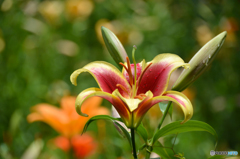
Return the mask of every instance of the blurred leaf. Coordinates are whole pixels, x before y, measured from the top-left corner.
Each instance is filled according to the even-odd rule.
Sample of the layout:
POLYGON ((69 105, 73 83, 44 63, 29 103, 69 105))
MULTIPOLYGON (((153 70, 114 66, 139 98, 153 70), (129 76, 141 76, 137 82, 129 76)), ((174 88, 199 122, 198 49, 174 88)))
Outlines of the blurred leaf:
POLYGON ((138 126, 138 127, 136 131, 137 131, 137 132, 142 138, 145 142, 146 143, 147 143, 148 137, 148 133, 146 129, 145 128, 142 123, 138 126))
POLYGON ((118 63, 122 62, 123 64, 126 60, 127 54, 124 48, 119 40, 115 34, 108 29, 104 27, 101 27, 102 32, 102 36, 104 40, 106 46, 108 50, 112 57, 115 61, 120 67, 121 68, 123 67, 118 63))
POLYGON ((192 131, 205 131, 211 133, 216 139, 217 142, 217 137, 218 139, 216 132, 211 126, 206 123, 199 121, 190 120, 183 124, 180 123, 183 121, 179 121, 173 122, 165 126, 159 130, 154 134, 153 141, 152 143, 154 143, 161 137, 172 134, 187 132, 192 131))
POLYGON ((12 159, 13 158, 10 153, 9 150, 9 146, 8 148, 7 144, 3 143, 0 145, 0 158, 7 159, 12 159))
POLYGON ((22 115, 22 114, 20 110, 16 110, 16 112, 15 110, 11 117, 10 122, 10 127, 9 127, 11 135, 14 136, 16 132, 19 127, 20 121, 21 123, 22 115))
POLYGON ((166 150, 166 148, 164 148, 162 144, 158 141, 156 141, 153 146, 153 152, 154 152, 160 156, 162 157, 160 158, 167 159, 171 159, 171 158, 168 154, 166 150))
POLYGON ((33 141, 30 145, 25 151, 21 158, 22 159, 34 159, 38 158, 39 155, 42 149, 44 144, 42 140, 40 139, 36 139, 38 140, 33 141))

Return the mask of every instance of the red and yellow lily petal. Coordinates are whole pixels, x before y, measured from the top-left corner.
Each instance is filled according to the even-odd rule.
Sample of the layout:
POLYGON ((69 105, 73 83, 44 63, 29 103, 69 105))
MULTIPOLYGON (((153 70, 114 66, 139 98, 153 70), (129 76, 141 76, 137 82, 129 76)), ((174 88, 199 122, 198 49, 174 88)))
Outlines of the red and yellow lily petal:
POLYGON ((147 68, 142 76, 142 78, 138 86, 138 90, 137 94, 145 93, 150 90, 153 94, 154 97, 157 96, 161 95, 166 91, 168 84, 169 79, 172 72, 179 67, 183 66, 184 67, 186 68, 190 65, 185 63, 184 62, 178 55, 166 53, 165 54, 161 54, 157 56, 151 61, 147 64, 153 63, 147 68))
POLYGON ((121 94, 125 97, 129 97, 129 95, 130 94, 126 93, 131 91, 131 88, 129 84, 120 71, 114 66, 106 62, 102 61, 101 62, 97 61, 98 62, 93 62, 88 64, 82 68, 77 70, 73 72, 70 78, 72 84, 77 85, 76 78, 77 80, 78 75, 82 73, 83 72, 88 72, 94 77, 102 91, 109 93, 111 93, 115 90, 118 89, 121 94), (122 86, 126 89, 125 91, 117 86, 117 84, 122 86))
MULTIPOLYGON (((189 99, 183 94, 179 92, 173 91, 166 91, 162 96, 158 96, 151 98, 150 94, 142 103, 139 104, 138 110, 137 108, 134 112, 134 122, 136 123, 140 123, 142 119, 145 114, 151 107, 160 102, 166 101, 170 101, 174 102, 178 105, 179 105, 183 112, 185 117, 184 121, 181 123, 184 123, 190 119, 192 117, 193 113, 193 108, 191 103, 189 99)), ((136 126, 138 126, 137 124, 136 126)))
POLYGON ((88 115, 81 112, 81 107, 85 100, 91 97, 96 96, 103 98, 109 101, 115 108, 118 112, 125 123, 126 125, 130 124, 131 115, 129 109, 125 103, 117 96, 114 95, 119 94, 120 94, 117 88, 112 94, 105 92, 104 92, 97 88, 90 88, 83 91, 78 95, 76 101, 76 105, 75 103, 77 113, 83 116, 87 117, 88 115))
POLYGON ((135 128, 137 128, 141 122, 143 118, 146 113, 151 107, 147 107, 150 105, 152 106, 151 104, 151 100, 153 97, 153 95, 151 91, 147 91, 149 92, 145 93, 146 97, 138 104, 138 107, 135 111, 134 109, 133 116, 133 120, 134 122, 132 126, 135 128))
POLYGON ((120 98, 125 104, 128 108, 130 112, 132 112, 136 109, 138 108, 138 104, 142 101, 139 99, 130 98, 128 99, 123 97, 117 89, 116 91, 114 91, 113 95, 120 98))
POLYGON ((182 110, 184 114, 185 119, 184 120, 182 123, 184 123, 190 119, 191 119, 191 118, 193 114, 193 107, 191 102, 183 93, 175 91, 168 91, 164 93, 163 96, 166 96, 171 98, 175 100, 170 100, 172 101, 179 105, 182 110))

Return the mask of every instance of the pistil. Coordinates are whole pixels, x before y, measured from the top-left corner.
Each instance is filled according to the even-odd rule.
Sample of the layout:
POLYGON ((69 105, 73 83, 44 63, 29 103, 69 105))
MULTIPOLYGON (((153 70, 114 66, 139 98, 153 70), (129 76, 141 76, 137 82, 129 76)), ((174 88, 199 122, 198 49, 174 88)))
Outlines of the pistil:
POLYGON ((134 67, 134 80, 133 93, 133 97, 136 96, 137 91, 136 90, 136 84, 137 86, 136 81, 137 78, 136 67, 135 55, 134 57, 135 53, 135 52, 137 48, 134 44, 132 52, 132 56, 134 67))

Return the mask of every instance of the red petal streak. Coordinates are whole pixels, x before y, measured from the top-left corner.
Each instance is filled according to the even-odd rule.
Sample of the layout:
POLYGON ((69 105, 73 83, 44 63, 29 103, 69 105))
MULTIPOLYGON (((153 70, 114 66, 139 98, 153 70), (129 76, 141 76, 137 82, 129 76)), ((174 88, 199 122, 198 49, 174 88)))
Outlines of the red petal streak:
POLYGON ((180 104, 186 108, 186 106, 184 102, 177 97, 171 94, 163 94, 163 96, 167 96, 173 98, 174 99, 180 104))
POLYGON ((153 63, 149 63, 142 73, 141 74, 137 83, 138 86, 140 82, 141 82, 142 78, 146 71, 151 65, 153 63))
MULTIPOLYGON (((71 82, 76 85, 76 82, 77 76, 83 72, 89 72, 95 79, 98 83, 101 90, 108 93, 112 93, 115 89, 118 89, 116 85, 119 84, 120 84, 126 88, 129 93, 131 90, 131 88, 129 84, 120 71, 114 66, 106 62, 100 61, 102 62, 93 62, 88 64, 81 69, 74 71, 74 72, 71 76, 71 82)), ((119 91, 124 97, 128 97, 128 94, 121 89, 119 89, 119 91)))
POLYGON ((168 63, 162 63, 158 65, 153 65, 148 68, 144 74, 140 83, 139 84, 138 93, 136 94, 144 93, 148 91, 149 89, 152 93, 153 91, 154 96, 155 96, 162 93, 163 92, 165 87, 167 83, 168 74, 171 69, 172 68, 167 66, 168 63))
MULTIPOLYGON (((123 87, 128 88, 128 85, 126 85, 125 81, 123 81, 121 77, 118 76, 115 72, 110 70, 106 70, 102 68, 92 68, 91 70, 94 74, 97 79, 99 84, 100 84, 100 88, 105 92, 111 93, 116 89, 118 89, 116 85, 119 84, 121 84, 123 87)), ((128 96, 126 92, 121 89, 119 89, 119 91, 124 97, 128 96)))
POLYGON ((142 78, 139 83, 138 87, 138 91, 137 94, 145 93, 146 92, 150 90, 153 94, 154 96, 158 96, 163 94, 167 88, 169 79, 172 72, 177 68, 182 66, 186 66, 188 64, 185 64, 183 60, 178 56, 173 54, 169 54, 165 53, 167 54, 161 54, 157 56, 151 61, 152 65, 150 66, 149 67, 142 76, 142 78))
POLYGON ((166 61, 167 62, 163 62, 151 65, 146 71, 143 75, 143 76, 139 84, 137 95, 138 94, 144 93, 150 90, 153 94, 155 96, 161 95, 166 89, 168 84, 168 81, 170 77, 171 72, 178 67, 182 66, 174 64, 176 63, 170 64, 166 61))

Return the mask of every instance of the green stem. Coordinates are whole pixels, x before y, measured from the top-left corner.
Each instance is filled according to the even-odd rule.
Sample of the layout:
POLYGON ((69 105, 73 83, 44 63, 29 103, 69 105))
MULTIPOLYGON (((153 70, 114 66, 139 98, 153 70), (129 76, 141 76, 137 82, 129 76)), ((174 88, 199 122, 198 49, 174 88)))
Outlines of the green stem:
POLYGON ((160 122, 158 126, 158 129, 160 129, 167 114, 172 103, 173 102, 168 102, 168 104, 166 110, 165 110, 160 122))
POLYGON ((131 130, 131 138, 132 142, 133 154, 134 159, 138 159, 137 156, 136 150, 135 139, 135 135, 134 128, 129 129, 131 130))
POLYGON ((146 149, 146 152, 145 159, 150 159, 150 156, 152 151, 152 147, 148 146, 146 149))

